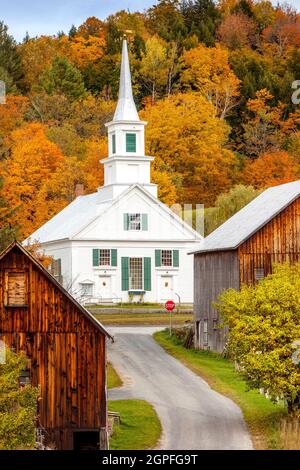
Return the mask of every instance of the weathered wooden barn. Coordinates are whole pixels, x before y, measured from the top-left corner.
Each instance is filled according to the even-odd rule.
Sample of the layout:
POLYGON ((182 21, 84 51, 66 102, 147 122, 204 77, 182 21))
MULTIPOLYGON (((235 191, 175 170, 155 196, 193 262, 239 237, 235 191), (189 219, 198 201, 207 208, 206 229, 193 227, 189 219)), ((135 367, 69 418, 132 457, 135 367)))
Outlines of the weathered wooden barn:
POLYGON ((16 241, 0 255, 0 339, 4 341, 5 345, 17 352, 23 351, 28 359, 28 369, 22 375, 22 380, 40 388, 40 397, 38 401, 38 411, 37 426, 39 433, 45 438, 45 444, 54 444, 55 448, 62 450, 81 449, 107 449, 107 398, 106 343, 107 338, 113 339, 99 322, 71 296, 41 264, 16 241))
POLYGON ((199 348, 209 349, 222 352, 226 343, 226 330, 218 327, 220 320, 217 310, 212 306, 222 291, 229 288, 239 289, 243 283, 251 285, 257 282, 262 278, 272 272, 273 263, 292 262, 300 261, 300 180, 268 189, 228 220, 206 238, 194 254, 194 270, 195 274, 194 297, 195 345, 199 348))

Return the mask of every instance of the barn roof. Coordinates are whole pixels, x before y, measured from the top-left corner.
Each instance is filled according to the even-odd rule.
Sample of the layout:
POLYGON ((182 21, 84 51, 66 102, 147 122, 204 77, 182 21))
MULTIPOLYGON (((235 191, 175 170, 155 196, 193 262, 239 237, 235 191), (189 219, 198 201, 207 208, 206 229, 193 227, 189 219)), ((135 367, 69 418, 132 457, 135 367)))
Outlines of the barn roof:
POLYGON ((282 211, 300 196, 300 180, 270 188, 262 193, 256 198, 234 215, 203 240, 199 245, 199 249, 190 254, 215 251, 233 250, 237 248, 250 237, 282 211))
POLYGON ((86 309, 78 302, 74 298, 70 293, 66 291, 63 287, 52 275, 36 258, 19 243, 15 241, 6 248, 0 255, 0 260, 4 258, 13 248, 17 247, 25 256, 29 258, 34 265, 48 278, 50 282, 56 286, 82 313, 93 325, 108 337, 112 340, 114 340, 113 336, 109 333, 99 321, 86 309))

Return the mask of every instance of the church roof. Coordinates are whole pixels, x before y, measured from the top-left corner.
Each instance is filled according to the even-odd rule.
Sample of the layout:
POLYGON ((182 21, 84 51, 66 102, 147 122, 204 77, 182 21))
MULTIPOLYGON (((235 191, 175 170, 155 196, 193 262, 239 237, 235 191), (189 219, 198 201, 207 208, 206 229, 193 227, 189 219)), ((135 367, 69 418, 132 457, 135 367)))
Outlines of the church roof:
POLYGON ((47 243, 64 240, 75 239, 78 234, 105 212, 111 209, 112 207, 133 190, 137 189, 169 215, 193 235, 200 239, 201 237, 198 233, 171 210, 171 209, 156 198, 142 186, 138 184, 134 184, 120 194, 117 198, 101 202, 101 196, 98 192, 89 195, 77 197, 72 203, 67 206, 60 212, 27 238, 23 243, 26 247, 26 243, 31 242, 47 243))
POLYGON ((193 252, 193 254, 215 251, 232 250, 237 248, 244 242, 282 211, 300 196, 300 180, 297 181, 269 188, 252 201, 229 219, 203 240, 199 246, 199 249, 193 252))
POLYGON ((78 197, 61 211, 32 234, 29 237, 32 242, 36 240, 41 243, 45 243, 60 240, 72 238, 83 227, 90 223, 98 216, 110 205, 111 201, 99 202, 99 193, 94 193, 92 194, 78 197))
POLYGON ((130 66, 129 62, 127 41, 125 38, 123 41, 122 53, 121 70, 120 76, 119 97, 117 107, 114 116, 113 121, 140 121, 137 111, 135 103, 133 97, 131 77, 130 66))

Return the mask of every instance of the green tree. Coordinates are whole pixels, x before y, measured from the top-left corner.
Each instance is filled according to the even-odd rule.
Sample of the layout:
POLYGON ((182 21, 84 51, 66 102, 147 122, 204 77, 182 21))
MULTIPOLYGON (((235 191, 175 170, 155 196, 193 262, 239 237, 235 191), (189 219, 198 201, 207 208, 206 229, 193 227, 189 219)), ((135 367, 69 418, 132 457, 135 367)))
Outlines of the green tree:
POLYGON ((217 199, 214 207, 205 210, 205 234, 207 235, 210 233, 222 224, 250 202, 259 195, 260 191, 254 189, 252 186, 236 185, 227 192, 220 195, 217 199))
POLYGON ((19 383, 20 374, 27 366, 27 359, 22 355, 18 355, 8 350, 6 352, 6 362, 0 365, 0 450, 8 450, 29 449, 34 447, 35 443, 35 422, 37 410, 37 400, 39 393, 39 389, 27 384, 24 388, 20 388, 19 383))
POLYGON ((8 35, 8 27, 2 22, 0 22, 0 64, 6 71, 16 85, 18 85, 23 76, 22 69, 21 60, 18 52, 16 43, 12 36, 8 35))
POLYGON ((1 252, 13 241, 17 238, 18 232, 17 227, 12 227, 8 221, 8 217, 12 214, 13 210, 8 207, 8 204, 4 197, 1 195, 1 191, 3 187, 3 177, 0 177, 0 252, 1 252))
POLYGON ((190 35, 196 34, 200 42, 204 43, 207 46, 214 46, 215 42, 215 32, 220 20, 220 14, 213 0, 184 0, 181 5, 181 11, 185 21, 185 24, 190 35))
POLYGON ((147 10, 146 15, 146 23, 151 33, 159 36, 166 41, 178 40, 186 36, 187 31, 186 30, 184 18, 180 10, 180 0, 159 0, 158 4, 147 10))
POLYGON ((18 94, 18 91, 16 86, 12 78, 9 74, 6 69, 0 66, 0 81, 2 81, 5 83, 6 93, 12 94, 14 95, 18 94))
POLYGON ((41 84, 43 88, 48 94, 60 93, 71 99, 75 100, 85 96, 86 92, 82 76, 79 70, 64 58, 55 58, 51 67, 45 71, 42 77, 41 84))
POLYGON ((221 294, 219 302, 216 306, 224 320, 225 325, 229 326, 228 355, 239 363, 243 375, 251 388, 259 389, 263 388, 275 402, 278 398, 285 400, 290 414, 300 417, 300 369, 298 353, 300 341, 300 264, 292 265, 285 264, 275 266, 274 273, 261 280, 256 286, 242 286, 240 292, 230 289, 221 294))

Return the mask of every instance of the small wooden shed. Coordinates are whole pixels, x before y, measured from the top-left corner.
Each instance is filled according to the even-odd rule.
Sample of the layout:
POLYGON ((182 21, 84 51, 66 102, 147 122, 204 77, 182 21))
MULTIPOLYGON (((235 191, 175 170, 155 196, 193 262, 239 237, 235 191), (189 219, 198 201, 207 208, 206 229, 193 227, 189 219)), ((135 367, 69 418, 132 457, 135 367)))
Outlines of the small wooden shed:
POLYGON ((0 338, 6 346, 17 352, 23 351, 28 359, 28 369, 22 376, 33 385, 40 387, 40 397, 38 401, 38 416, 37 423, 38 435, 42 436, 45 444, 50 444, 61 450, 82 449, 107 449, 107 385, 106 340, 112 337, 96 319, 72 297, 40 263, 16 241, 0 255, 0 338))
POLYGON ((274 263, 288 262, 293 263, 300 260, 300 180, 268 189, 232 217, 207 237, 194 254, 194 302, 195 342, 196 347, 214 350, 219 352, 223 352, 226 342, 226 330, 218 328, 220 321, 218 314, 213 305, 223 290, 230 288, 239 289, 242 284, 254 284, 262 278, 272 272, 272 267, 274 263))

